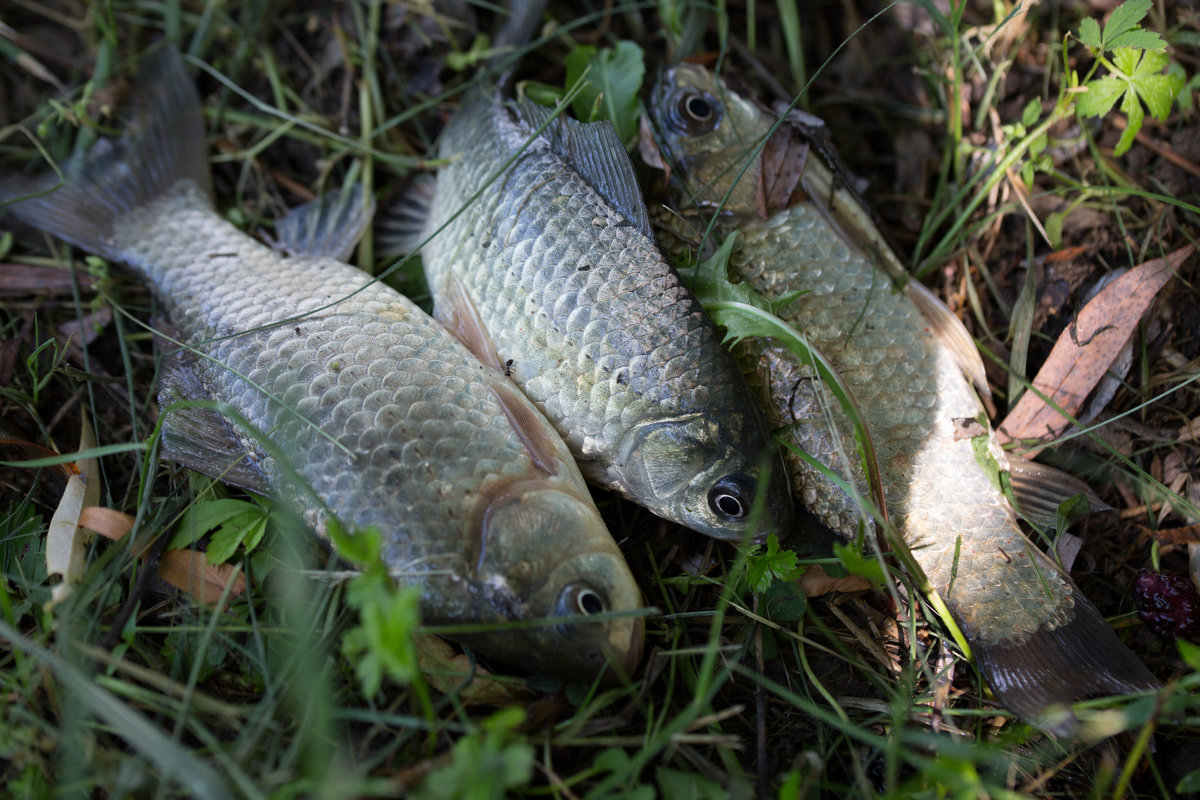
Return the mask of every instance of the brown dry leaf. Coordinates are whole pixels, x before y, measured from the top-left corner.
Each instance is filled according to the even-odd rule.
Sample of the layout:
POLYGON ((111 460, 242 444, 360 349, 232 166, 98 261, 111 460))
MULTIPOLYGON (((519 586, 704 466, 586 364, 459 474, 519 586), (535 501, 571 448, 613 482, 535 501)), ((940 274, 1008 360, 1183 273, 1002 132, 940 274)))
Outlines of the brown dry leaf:
MULTIPOLYGON (((230 591, 230 597, 245 593, 246 585, 244 574, 233 564, 209 566, 204 552, 189 550, 173 550, 166 552, 160 560, 158 574, 162 579, 200 601, 209 604, 218 602, 227 583, 232 579, 234 584, 230 591)), ((132 528, 134 521, 132 516, 111 509, 93 506, 85 508, 79 519, 80 525, 114 541, 121 541, 132 528)), ((139 558, 145 558, 147 547, 135 545, 135 552, 139 558)))
POLYGON ((1189 244, 1164 258, 1147 262, 1131 270, 1106 287, 1081 310, 1076 321, 1062 333, 1033 383, 1035 391, 1026 391, 996 432, 1002 443, 1020 440, 1046 441, 1055 438, 1070 426, 1070 421, 1038 396, 1038 392, 1048 397, 1068 414, 1074 416, 1120 352, 1160 290, 1196 248, 1189 244))
POLYGON ((809 597, 819 596, 837 591, 848 592, 867 590, 871 588, 871 583, 866 579, 860 576, 852 575, 840 578, 835 578, 828 575, 819 564, 809 567, 798 581, 799 588, 809 597))
POLYGON ((1177 544, 1200 545, 1200 523, 1178 527, 1154 530, 1144 526, 1139 526, 1146 535, 1164 544, 1177 544))
POLYGON ((161 558, 158 571, 160 577, 203 603, 215 605, 220 599, 228 582, 234 581, 228 596, 233 597, 244 594, 246 584, 244 574, 234 564, 208 565, 206 553, 194 550, 168 550, 161 558))
POLYGON ((757 199, 759 215, 764 219, 779 210, 788 208, 797 200, 796 193, 804 194, 800 186, 809 151, 809 145, 806 139, 789 125, 784 123, 765 144, 758 173, 757 199))
MULTIPOLYGON (((416 635, 414 640, 418 653, 418 663, 428 682, 440 692, 449 693, 460 688, 471 672, 470 659, 464 654, 455 652, 453 647, 443 639, 432 635, 416 635)), ((459 697, 465 706, 501 706, 523 703, 532 698, 532 692, 523 686, 504 683, 491 679, 491 673, 476 664, 473 680, 459 691, 459 697)))

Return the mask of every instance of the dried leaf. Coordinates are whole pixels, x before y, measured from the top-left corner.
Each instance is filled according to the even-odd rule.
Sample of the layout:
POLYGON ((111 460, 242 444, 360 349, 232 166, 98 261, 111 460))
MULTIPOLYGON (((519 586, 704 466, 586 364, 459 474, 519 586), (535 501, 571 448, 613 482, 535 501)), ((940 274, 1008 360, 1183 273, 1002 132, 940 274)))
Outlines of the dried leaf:
POLYGON ((1046 441, 1055 438, 1070 426, 1070 421, 1038 396, 1039 391, 1069 415, 1076 415, 1091 391, 1103 377, 1164 285, 1196 248, 1190 244, 1164 258, 1147 262, 1133 269, 1105 288, 1082 309, 1074 323, 1062 334, 1033 382, 1034 391, 1027 391, 999 428, 998 435, 1002 443, 1018 440, 1046 441))
POLYGON ((806 596, 813 597, 822 595, 837 591, 844 592, 851 592, 872 589, 872 584, 865 578, 855 575, 850 575, 840 578, 830 577, 819 564, 810 567, 798 581, 799 586, 806 596))
POLYGON ((0 265, 0 296, 20 296, 32 294, 69 295, 72 291, 73 284, 77 281, 81 290, 88 291, 92 288, 92 277, 79 271, 74 277, 71 272, 54 267, 4 263, 0 265))
POLYGON ((1178 527, 1154 530, 1142 525, 1143 533, 1164 544, 1177 544, 1200 545, 1200 523, 1178 527))
MULTIPOLYGON (((201 551, 183 550, 172 550, 166 552, 160 560, 158 574, 164 580, 202 602, 211 604, 219 601, 225 586, 232 577, 234 585, 230 591, 230 596, 239 596, 245 592, 246 585, 244 575, 232 563, 214 567, 207 565, 207 555, 201 551)), ((114 541, 121 541, 132 529, 135 519, 131 516, 111 509, 93 506, 84 508, 79 520, 81 525, 114 541)), ((135 543, 134 548, 137 557, 144 559, 149 546, 135 543)))
MULTIPOLYGON (((99 497, 99 477, 96 459, 83 459, 75 463, 75 473, 69 477, 62 497, 48 527, 46 545, 46 561, 48 575, 60 575, 62 581, 54 587, 47 608, 51 608, 69 597, 75 585, 81 580, 86 569, 85 555, 90 536, 80 525, 80 517, 84 507, 95 503, 99 497)), ((79 452, 95 449, 95 436, 84 412, 81 421, 79 452)))
POLYGON ((449 693, 458 690, 458 696, 465 706, 504 706, 527 702, 533 694, 522 685, 502 683, 491 678, 491 673, 476 664, 471 682, 463 688, 463 683, 471 673, 471 662, 465 654, 455 652, 453 647, 443 639, 430 635, 418 635, 413 637, 417 648, 419 667, 429 684, 440 692, 449 693))
POLYGON ((229 593, 231 597, 245 593, 245 577, 239 568, 232 564, 213 566, 208 565, 206 553, 194 550, 175 550, 164 553, 160 561, 158 573, 161 578, 204 603, 213 604, 219 601, 227 584, 232 579, 233 585, 229 593))
POLYGON ((762 152, 762 165, 758 173, 758 214, 765 219, 777 211, 787 208, 804 196, 800 186, 809 151, 808 140, 789 125, 783 124, 767 142, 762 152), (801 197, 795 197, 798 191, 801 197))

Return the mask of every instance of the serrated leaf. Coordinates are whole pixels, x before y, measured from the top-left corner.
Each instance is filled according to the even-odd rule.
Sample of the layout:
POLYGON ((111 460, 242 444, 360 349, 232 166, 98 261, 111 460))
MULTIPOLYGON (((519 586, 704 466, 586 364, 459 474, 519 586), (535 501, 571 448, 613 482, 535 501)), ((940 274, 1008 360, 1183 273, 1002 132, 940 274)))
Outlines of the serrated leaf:
POLYGON ((1116 37, 1107 44, 1110 49, 1123 48, 1134 48, 1145 51, 1164 51, 1167 44, 1157 32, 1138 29, 1126 32, 1116 37))
POLYGON ((1144 112, 1135 92, 1128 92, 1123 99, 1121 105, 1121 110, 1127 114, 1127 124, 1125 130, 1114 148, 1114 156, 1119 157, 1129 150, 1137 134, 1141 129, 1144 118, 1144 112))
POLYGON ((1121 73, 1128 77, 1133 75, 1137 68, 1142 56, 1142 51, 1131 48, 1123 48, 1115 49, 1113 53, 1113 63, 1121 73))
POLYGON ((1084 116, 1102 116, 1108 113, 1128 87, 1127 82, 1109 76, 1090 81, 1085 87, 1086 91, 1079 94, 1076 103, 1077 112, 1084 116))
POLYGON ((1139 97, 1145 104, 1152 117, 1160 121, 1164 121, 1169 117, 1171 106, 1175 97, 1182 88, 1182 82, 1176 75, 1160 74, 1150 75, 1136 75, 1133 81, 1139 97))
POLYGON ((1127 0, 1113 11, 1104 29, 1103 42, 1104 49, 1113 49, 1112 41, 1123 33, 1137 29, 1141 21, 1147 14, 1152 4, 1152 0, 1127 0))
POLYGON ((1080 41, 1090 47, 1098 49, 1102 48, 1102 41, 1099 23, 1094 18, 1085 18, 1080 22, 1079 37, 1080 41))

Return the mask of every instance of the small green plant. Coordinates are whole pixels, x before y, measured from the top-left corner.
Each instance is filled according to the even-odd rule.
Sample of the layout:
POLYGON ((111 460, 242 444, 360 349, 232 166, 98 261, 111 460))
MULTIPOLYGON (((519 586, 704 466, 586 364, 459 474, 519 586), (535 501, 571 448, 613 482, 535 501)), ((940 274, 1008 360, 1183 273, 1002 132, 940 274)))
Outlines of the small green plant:
POLYGON ((1102 31, 1096 19, 1086 18, 1080 23, 1079 40, 1091 50, 1095 61, 1083 84, 1085 91, 1077 95, 1076 110, 1081 117, 1104 117, 1119 100, 1121 110, 1127 117, 1125 130, 1114 149, 1114 155, 1119 157, 1129 150, 1144 121, 1143 105, 1156 120, 1165 121, 1176 98, 1184 86, 1184 78, 1176 73, 1163 71, 1169 63, 1165 53, 1166 43, 1158 33, 1142 29, 1140 24, 1152 5, 1152 0, 1128 0, 1116 8, 1102 31), (1102 64, 1110 74, 1096 78, 1091 77, 1102 64), (1111 53, 1111 59, 1104 54, 1111 53))

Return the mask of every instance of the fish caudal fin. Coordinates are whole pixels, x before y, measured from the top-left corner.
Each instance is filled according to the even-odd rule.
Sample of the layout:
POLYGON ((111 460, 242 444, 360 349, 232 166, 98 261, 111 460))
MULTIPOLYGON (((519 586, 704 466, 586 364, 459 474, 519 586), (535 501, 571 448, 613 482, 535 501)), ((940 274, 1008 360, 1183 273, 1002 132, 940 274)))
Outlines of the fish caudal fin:
POLYGON ((1001 703, 1020 717, 1055 736, 1068 737, 1077 733, 1078 723, 1071 709, 1072 703, 1094 697, 1159 689, 1161 684, 1138 658, 1124 645, 1094 606, 1072 585, 1075 614, 1070 621, 1051 630, 1042 628, 1019 644, 972 642, 978 665, 1001 703))
POLYGON ((99 140, 87 153, 79 153, 64 164, 60 173, 50 172, 34 178, 13 178, 0 181, 0 203, 11 204, 10 213, 30 224, 89 251, 113 258, 120 256, 110 250, 107 241, 114 222, 162 194, 181 179, 192 179, 207 195, 210 185, 205 129, 198 94, 174 46, 165 46, 145 58, 133 89, 124 127, 126 133, 118 138, 99 140))

